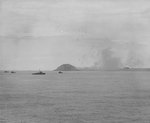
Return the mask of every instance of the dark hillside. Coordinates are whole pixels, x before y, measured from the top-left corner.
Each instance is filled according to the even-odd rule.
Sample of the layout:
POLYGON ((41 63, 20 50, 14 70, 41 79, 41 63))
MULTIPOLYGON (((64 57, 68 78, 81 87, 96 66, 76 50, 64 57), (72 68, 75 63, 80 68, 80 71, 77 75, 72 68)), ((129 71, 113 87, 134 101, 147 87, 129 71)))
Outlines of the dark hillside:
POLYGON ((75 66, 68 64, 64 64, 60 66, 55 69, 55 71, 78 71, 78 70, 75 66))

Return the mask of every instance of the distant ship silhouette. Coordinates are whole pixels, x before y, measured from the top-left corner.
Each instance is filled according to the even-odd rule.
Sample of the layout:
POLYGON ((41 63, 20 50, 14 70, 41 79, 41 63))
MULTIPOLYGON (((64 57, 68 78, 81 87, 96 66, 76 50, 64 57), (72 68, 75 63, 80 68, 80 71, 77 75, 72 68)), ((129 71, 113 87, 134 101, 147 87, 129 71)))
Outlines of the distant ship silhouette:
POLYGON ((60 71, 57 73, 61 74, 64 72, 60 71))
POLYGON ((11 71, 11 73, 17 73, 15 71, 11 71))
POLYGON ((9 71, 4 71, 4 73, 9 73, 9 71))
POLYGON ((31 74, 34 75, 43 75, 47 74, 39 70, 39 72, 33 73, 31 74))

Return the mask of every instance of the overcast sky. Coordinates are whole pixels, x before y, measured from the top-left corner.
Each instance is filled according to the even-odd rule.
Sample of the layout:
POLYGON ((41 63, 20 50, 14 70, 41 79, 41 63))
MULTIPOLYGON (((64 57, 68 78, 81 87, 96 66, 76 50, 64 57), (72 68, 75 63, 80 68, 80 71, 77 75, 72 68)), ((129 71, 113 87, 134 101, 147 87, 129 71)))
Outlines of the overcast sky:
POLYGON ((32 69, 36 70, 40 69, 45 70, 52 70, 64 63, 69 63, 78 67, 89 67, 114 68, 127 66, 134 67, 150 67, 150 0, 0 0, 0 69, 26 69, 24 70, 32 69))

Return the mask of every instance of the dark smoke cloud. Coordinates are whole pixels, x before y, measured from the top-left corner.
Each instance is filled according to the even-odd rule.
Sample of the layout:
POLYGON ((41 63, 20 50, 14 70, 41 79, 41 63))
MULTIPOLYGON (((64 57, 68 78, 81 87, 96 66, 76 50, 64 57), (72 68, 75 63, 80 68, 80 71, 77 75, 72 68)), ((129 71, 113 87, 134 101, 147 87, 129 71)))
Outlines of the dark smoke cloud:
POLYGON ((126 42, 106 41, 106 43, 105 44, 101 43, 99 45, 97 44, 100 48, 97 48, 97 53, 95 55, 97 60, 94 63, 93 67, 99 69, 103 68, 104 69, 113 69, 122 68, 127 66, 132 67, 143 67, 145 59, 143 54, 144 52, 144 48, 145 46, 140 43, 134 41, 132 42, 126 42), (109 44, 111 45, 108 45, 109 44))
POLYGON ((114 56, 112 55, 114 55, 110 48, 107 48, 103 50, 101 54, 102 56, 102 67, 105 69, 113 69, 120 68, 122 64, 119 58, 114 56))
POLYGON ((150 30, 149 21, 150 13, 149 9, 141 14, 146 8, 149 8, 149 2, 131 2, 123 0, 114 0, 112 3, 111 0, 94 0, 95 2, 88 0, 63 0, 62 4, 59 3, 51 4, 56 2, 53 0, 42 0, 44 1, 36 0, 12 0, 5 0, 8 2, 3 2, 2 12, 0 9, 0 33, 3 37, 0 42, 0 58, 4 62, 0 64, 4 65, 8 68, 6 63, 9 62, 10 66, 15 68, 14 65, 14 60, 16 60, 16 67, 19 69, 26 69, 26 66, 37 69, 40 65, 47 69, 47 65, 53 67, 65 62, 70 63, 76 66, 93 66, 97 68, 112 69, 118 68, 122 66, 127 66, 136 67, 142 65, 145 60, 142 56, 144 56, 148 59, 150 55, 149 49, 150 45, 149 40, 150 39, 149 34, 150 30), (145 41, 147 45, 144 49, 141 45, 145 41), (129 43, 133 41, 136 43, 129 43), (138 44, 141 40, 143 42, 138 44), (145 53, 146 55, 142 55, 145 53))

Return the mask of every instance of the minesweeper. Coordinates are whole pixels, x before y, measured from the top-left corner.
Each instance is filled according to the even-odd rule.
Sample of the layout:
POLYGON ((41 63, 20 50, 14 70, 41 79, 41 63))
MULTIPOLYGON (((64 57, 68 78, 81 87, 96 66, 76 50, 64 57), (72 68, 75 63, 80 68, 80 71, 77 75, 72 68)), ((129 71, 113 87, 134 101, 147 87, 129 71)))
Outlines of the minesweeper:
POLYGON ((34 75, 43 75, 47 74, 41 71, 34 73, 31 74, 34 75))

